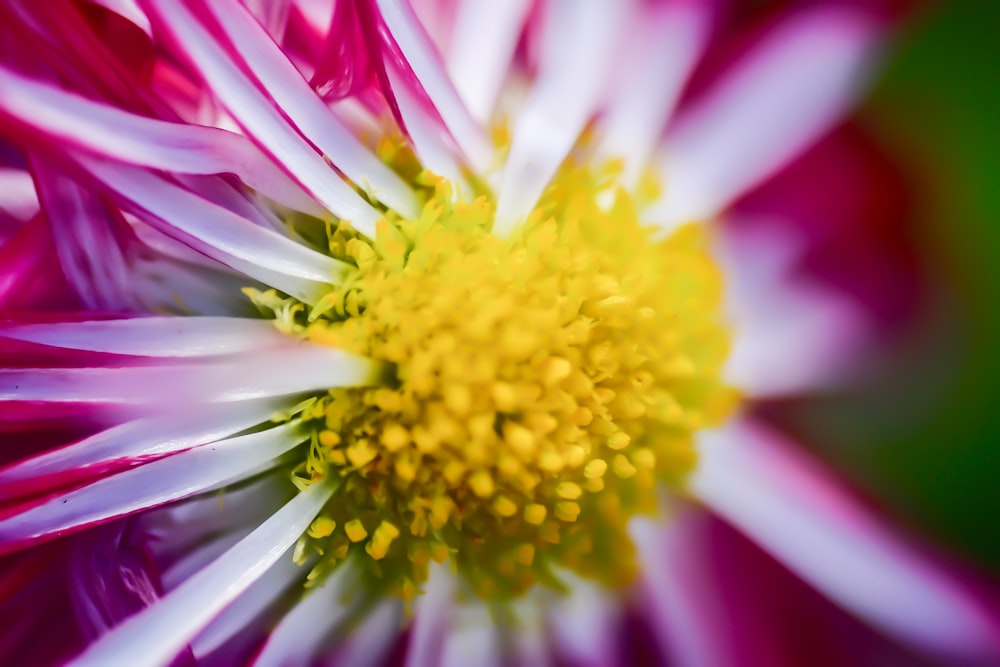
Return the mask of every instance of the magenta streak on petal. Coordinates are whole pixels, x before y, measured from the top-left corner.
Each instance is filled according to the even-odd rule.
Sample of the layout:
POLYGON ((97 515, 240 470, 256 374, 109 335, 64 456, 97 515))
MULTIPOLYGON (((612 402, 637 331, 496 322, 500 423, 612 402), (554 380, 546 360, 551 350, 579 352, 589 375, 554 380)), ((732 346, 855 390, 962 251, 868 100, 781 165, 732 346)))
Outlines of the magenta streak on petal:
POLYGON ((274 200, 291 208, 317 215, 322 211, 310 197, 255 146, 244 137, 224 130, 209 127, 168 122, 141 116, 73 94, 0 68, 0 110, 19 122, 63 143, 127 162, 156 169, 193 174, 234 173, 249 186, 274 200))
POLYGON ((249 221, 145 170, 78 155, 76 160, 90 173, 141 213, 148 222, 164 233, 178 239, 202 253, 250 276, 309 302, 316 299, 324 284, 333 284, 346 269, 345 265, 249 221))
POLYGON ((143 0, 143 5, 154 14, 160 25, 169 31, 185 55, 239 124, 275 158, 277 162, 334 214, 348 221, 360 231, 372 235, 379 213, 373 208, 330 168, 317 151, 292 127, 272 104, 244 75, 210 34, 182 4, 173 0, 143 0))
POLYGON ((548 6, 542 37, 544 41, 540 71, 512 131, 512 142, 499 189, 494 233, 506 236, 522 223, 535 204, 559 166, 565 159, 598 106, 600 93, 610 72, 611 57, 621 38, 628 5, 594 0, 578 4, 571 0, 555 0, 548 6))
POLYGON ((337 100, 359 95, 376 81, 375 65, 370 55, 364 34, 357 22, 357 8, 355 2, 337 2, 330 17, 325 35, 315 34, 314 41, 322 43, 310 83, 324 98, 337 100))
POLYGON ((996 611, 986 607, 962 584, 913 545, 899 537, 810 460, 794 451, 794 446, 760 424, 743 419, 701 437, 701 463, 691 479, 691 489, 711 509, 751 537, 760 546, 835 602, 898 639, 944 657, 993 661, 1000 657, 1000 628, 996 611))
POLYGON ((25 494, 49 490, 141 463, 173 453, 215 441, 265 421, 277 410, 278 405, 268 402, 240 402, 235 404, 182 411, 178 413, 135 420, 114 427, 68 445, 51 450, 0 469, 0 503, 25 494))
POLYGON ((327 484, 317 484, 301 493, 279 510, 252 533, 220 557, 149 608, 131 617, 93 644, 71 664, 81 667, 91 665, 102 667, 111 664, 163 664, 168 662, 221 612, 268 570, 303 533, 332 494, 334 488, 327 484))
POLYGON ((387 30, 383 36, 399 49, 408 70, 412 72, 416 83, 428 96, 454 139, 473 168, 482 173, 490 168, 493 158, 493 152, 483 127, 470 114, 451 82, 439 54, 408 4, 400 0, 363 0, 376 5, 387 30))
POLYGON ((80 305, 77 297, 67 284, 55 251, 47 224, 43 216, 39 215, 29 222, 0 248, 0 312, 31 309, 35 311, 73 309, 80 305))
POLYGON ((296 425, 289 424, 192 448, 101 479, 82 487, 52 496, 23 510, 0 519, 0 553, 20 550, 35 543, 194 495, 244 474, 250 475, 256 468, 267 464, 304 441, 296 425))
POLYGON ((802 12, 781 22, 754 50, 685 113, 669 131, 664 149, 658 160, 668 189, 662 203, 649 212, 649 219, 669 230, 686 221, 713 216, 733 200, 781 168, 833 126, 854 101, 863 78, 870 66, 876 28, 860 13, 827 7, 802 12))
POLYGON ((424 594, 417 598, 413 624, 409 639, 405 667, 435 667, 441 663, 445 640, 449 633, 454 611, 455 575, 446 567, 436 564, 431 566, 428 580, 424 587, 424 594))
POLYGON ((266 92, 307 138, 332 161, 334 165, 350 179, 382 202, 405 217, 415 218, 420 211, 413 191, 352 134, 309 87, 298 71, 242 5, 232 0, 206 0, 207 5, 236 50, 247 64, 266 92))
POLYGON ((129 366, 114 368, 74 368, 0 369, 0 401, 65 403, 118 403, 124 405, 150 405, 193 406, 205 401, 218 402, 240 401, 324 390, 339 386, 366 386, 378 381, 376 363, 335 349, 303 343, 281 348, 271 348, 247 354, 205 359, 162 361, 156 366, 129 366))
POLYGON ((142 11, 138 6, 136 0, 88 0, 94 4, 102 6, 111 11, 121 16, 133 24, 145 33, 148 37, 152 38, 152 27, 147 16, 142 11))

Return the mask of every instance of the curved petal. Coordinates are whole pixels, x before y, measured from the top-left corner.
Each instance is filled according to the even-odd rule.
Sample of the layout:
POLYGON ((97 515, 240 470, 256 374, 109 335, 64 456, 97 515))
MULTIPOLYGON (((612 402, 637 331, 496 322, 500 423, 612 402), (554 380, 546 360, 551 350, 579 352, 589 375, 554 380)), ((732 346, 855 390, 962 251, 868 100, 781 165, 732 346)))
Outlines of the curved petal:
POLYGON ((265 573, 304 532, 332 494, 334 488, 327 484, 316 484, 290 501, 259 527, 220 557, 156 603, 130 618, 87 648, 85 652, 71 663, 80 667, 88 665, 101 666, 112 664, 166 664, 223 610, 265 573))
POLYGON ((876 28, 863 16, 848 9, 824 8, 802 11, 776 27, 749 57, 743 60, 700 101, 694 104, 670 131, 659 162, 666 191, 660 203, 649 210, 647 219, 669 230, 684 222, 712 217, 735 198, 767 178, 833 126, 853 102, 863 76, 869 71, 876 28))
POLYGON ((775 433, 749 420, 738 420, 718 431, 704 434, 701 445, 701 463, 691 479, 691 490, 711 509, 749 535, 754 541, 832 600, 886 632, 911 644, 945 657, 990 661, 1000 658, 1000 633, 996 616, 959 583, 931 560, 901 539, 818 468, 775 433))

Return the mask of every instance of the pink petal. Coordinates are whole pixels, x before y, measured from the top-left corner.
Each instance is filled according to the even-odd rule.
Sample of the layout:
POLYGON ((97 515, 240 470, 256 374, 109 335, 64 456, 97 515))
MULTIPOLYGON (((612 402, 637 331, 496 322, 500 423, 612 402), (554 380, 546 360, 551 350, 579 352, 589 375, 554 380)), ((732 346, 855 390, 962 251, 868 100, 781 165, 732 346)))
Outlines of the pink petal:
POLYGON ((133 616, 91 645, 72 664, 80 667, 91 665, 102 667, 109 664, 166 664, 223 610, 265 573, 304 532, 331 495, 334 487, 324 484, 318 484, 299 494, 249 535, 211 564, 153 605, 133 616))
POLYGON ((0 212, 8 214, 19 221, 26 221, 33 217, 39 210, 39 204, 33 181, 30 173, 24 169, 9 167, 0 167, 0 212))
POLYGON ((848 10, 827 7, 802 11, 779 24, 747 59, 740 63, 670 129, 660 164, 667 191, 660 205, 649 211, 649 220, 670 229, 681 223, 714 216, 732 200, 768 177, 829 130, 845 113, 857 95, 861 78, 869 71, 875 29, 862 15, 848 10))
POLYGON ((837 485, 830 476, 773 431, 747 420, 738 420, 723 429, 703 435, 701 448, 702 460, 690 483, 693 492, 711 509, 749 535, 754 541, 832 600, 886 632, 917 647, 944 656, 972 660, 1000 659, 1000 635, 996 615, 929 557, 903 539, 837 485))

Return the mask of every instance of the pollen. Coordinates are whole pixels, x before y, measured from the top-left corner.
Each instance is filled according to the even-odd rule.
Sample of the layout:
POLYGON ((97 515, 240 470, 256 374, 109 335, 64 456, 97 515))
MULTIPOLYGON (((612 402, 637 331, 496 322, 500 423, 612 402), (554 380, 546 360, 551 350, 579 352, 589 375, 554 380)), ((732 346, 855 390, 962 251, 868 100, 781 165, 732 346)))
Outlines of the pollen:
POLYGON ((361 237, 343 225, 330 233, 330 253, 355 265, 347 279, 314 305, 296 311, 295 329, 303 337, 377 360, 391 370, 380 387, 330 390, 302 415, 317 436, 302 468, 340 477, 338 491, 304 539, 321 556, 318 568, 331 569, 340 558, 355 557, 370 575, 407 597, 426 580, 430 561, 446 561, 484 597, 515 596, 563 569, 613 585, 626 585, 635 567, 626 525, 633 515, 656 512, 657 485, 680 485, 696 464, 695 430, 721 422, 737 405, 737 396, 720 378, 731 338, 722 314, 723 285, 703 227, 690 225, 661 240, 639 222, 640 203, 614 185, 613 173, 565 165, 522 227, 504 239, 491 233, 495 201, 484 195, 470 202, 455 201, 449 183, 424 172, 415 176, 425 200, 420 217, 410 220, 386 214, 372 240, 361 237))

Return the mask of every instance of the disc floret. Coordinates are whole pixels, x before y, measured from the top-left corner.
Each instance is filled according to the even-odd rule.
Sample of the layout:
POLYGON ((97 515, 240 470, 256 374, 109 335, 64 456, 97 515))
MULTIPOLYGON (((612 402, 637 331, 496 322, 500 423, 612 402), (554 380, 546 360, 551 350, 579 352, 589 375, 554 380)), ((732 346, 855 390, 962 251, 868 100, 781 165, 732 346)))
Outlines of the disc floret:
POLYGON ((480 596, 514 596, 538 582, 556 583, 559 568, 617 585, 628 582, 633 568, 626 523, 633 514, 655 512, 657 483, 680 483, 696 462, 693 432, 720 421, 734 406, 735 395, 720 380, 730 338, 721 316, 722 281, 700 228, 692 225, 658 242, 639 224, 635 201, 619 190, 608 208, 598 204, 612 176, 569 167, 562 171, 524 225, 507 239, 490 233, 494 207, 487 197, 455 204, 448 183, 427 177, 427 199, 419 220, 384 219, 372 241, 341 230, 333 235, 330 248, 352 260, 357 270, 304 315, 297 328, 306 338, 385 362, 392 371, 381 387, 333 390, 311 403, 304 414, 314 433, 313 446, 298 475, 306 481, 328 475, 341 477, 340 488, 299 548, 322 553, 318 573, 351 556, 368 572, 409 597, 426 578, 429 562, 449 560, 480 596))

